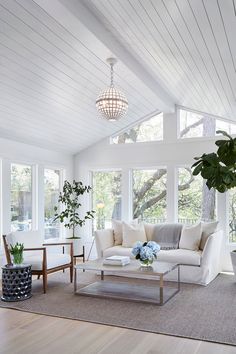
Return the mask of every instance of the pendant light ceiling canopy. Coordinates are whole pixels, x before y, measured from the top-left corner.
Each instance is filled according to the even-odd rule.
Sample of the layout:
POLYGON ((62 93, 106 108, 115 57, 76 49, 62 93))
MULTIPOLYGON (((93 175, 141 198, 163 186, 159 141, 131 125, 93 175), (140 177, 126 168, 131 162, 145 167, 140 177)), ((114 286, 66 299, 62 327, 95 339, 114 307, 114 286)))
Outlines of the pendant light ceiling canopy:
POLYGON ((111 80, 110 87, 101 92, 98 97, 96 101, 96 106, 98 111, 102 117, 109 121, 116 121, 123 117, 126 113, 128 108, 128 101, 124 93, 114 87, 114 83, 113 79, 114 73, 114 66, 117 61, 116 58, 108 58, 107 61, 110 65, 111 69, 111 80))

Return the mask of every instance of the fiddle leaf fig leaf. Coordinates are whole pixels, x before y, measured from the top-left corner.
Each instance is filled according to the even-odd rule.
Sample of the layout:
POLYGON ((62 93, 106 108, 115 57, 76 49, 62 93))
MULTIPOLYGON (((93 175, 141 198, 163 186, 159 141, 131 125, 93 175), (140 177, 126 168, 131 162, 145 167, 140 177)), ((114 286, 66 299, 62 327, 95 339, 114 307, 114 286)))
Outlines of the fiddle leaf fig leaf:
MULTIPOLYGON (((202 162, 198 163, 198 164, 193 171, 193 175, 198 175, 201 171, 203 166, 203 162, 202 162)), ((195 162, 192 167, 193 167, 197 164, 195 162)))
POLYGON ((225 192, 229 189, 236 187, 236 138, 233 139, 229 134, 220 130, 216 132, 228 138, 224 140, 218 140, 214 143, 218 148, 217 152, 207 153, 209 154, 204 154, 200 157, 195 157, 194 160, 198 160, 192 165, 193 171, 193 175, 201 174, 202 177, 206 180, 206 184, 209 189, 213 188, 217 190, 221 193, 225 192))
POLYGON ((216 133, 219 134, 220 134, 227 137, 231 140, 233 140, 233 138, 226 132, 221 130, 217 130, 216 133))

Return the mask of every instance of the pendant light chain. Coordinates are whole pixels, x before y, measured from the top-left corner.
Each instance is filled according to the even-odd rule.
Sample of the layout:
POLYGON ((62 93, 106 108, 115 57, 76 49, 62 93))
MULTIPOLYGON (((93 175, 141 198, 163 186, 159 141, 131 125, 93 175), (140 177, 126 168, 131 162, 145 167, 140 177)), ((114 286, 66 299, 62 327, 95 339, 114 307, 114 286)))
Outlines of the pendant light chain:
POLYGON ((117 121, 126 114, 128 107, 128 101, 124 93, 114 87, 114 65, 117 61, 116 58, 108 58, 107 61, 110 65, 110 74, 111 76, 110 87, 101 92, 96 101, 96 106, 98 111, 102 117, 109 121, 117 121))
POLYGON ((114 64, 112 63, 110 64, 111 68, 111 86, 113 89, 114 85, 114 64))

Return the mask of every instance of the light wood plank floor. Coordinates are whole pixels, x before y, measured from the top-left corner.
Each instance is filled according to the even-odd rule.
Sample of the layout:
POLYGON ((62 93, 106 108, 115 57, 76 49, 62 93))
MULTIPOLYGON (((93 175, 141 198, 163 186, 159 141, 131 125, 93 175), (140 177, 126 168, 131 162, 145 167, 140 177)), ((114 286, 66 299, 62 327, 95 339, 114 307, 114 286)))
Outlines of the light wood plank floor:
POLYGON ((64 354, 78 353, 85 354, 95 353, 110 354, 116 354, 120 353, 125 354, 155 354, 231 354, 236 353, 236 347, 234 347, 169 336, 142 332, 114 327, 52 317, 27 313, 14 310, 4 309, 0 309, 0 353, 9 354, 39 354, 37 353, 64 354))

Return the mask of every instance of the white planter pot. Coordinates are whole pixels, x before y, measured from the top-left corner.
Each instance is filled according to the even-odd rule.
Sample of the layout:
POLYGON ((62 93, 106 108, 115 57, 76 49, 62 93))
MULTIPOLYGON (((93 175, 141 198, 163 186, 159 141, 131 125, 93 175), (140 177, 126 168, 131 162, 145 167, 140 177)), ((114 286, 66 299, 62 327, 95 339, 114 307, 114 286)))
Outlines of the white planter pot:
MULTIPOLYGON (((77 255, 82 254, 83 250, 83 244, 82 239, 72 239, 68 238, 67 241, 69 242, 73 242, 73 247, 74 255, 77 255)), ((68 249, 68 252, 70 252, 70 246, 68 249)))
POLYGON ((233 252, 229 253, 231 254, 231 259, 234 272, 235 276, 235 280, 236 278, 236 252, 231 251, 233 252))

